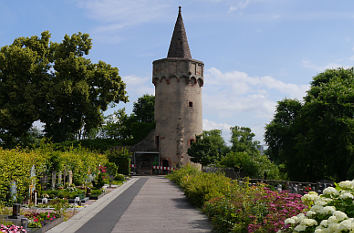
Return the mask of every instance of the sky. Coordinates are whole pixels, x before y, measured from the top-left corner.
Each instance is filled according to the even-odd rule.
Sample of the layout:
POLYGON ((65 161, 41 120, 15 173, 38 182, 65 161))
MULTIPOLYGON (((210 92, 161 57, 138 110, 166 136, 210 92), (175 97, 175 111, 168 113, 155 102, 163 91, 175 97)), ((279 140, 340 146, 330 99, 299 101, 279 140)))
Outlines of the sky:
POLYGON ((110 109, 104 114, 109 114, 118 108, 125 107, 130 113, 134 101, 144 94, 154 94, 154 88, 151 79, 153 61, 167 56, 170 41, 178 12, 178 6, 182 6, 182 13, 192 57, 204 62, 203 113, 203 130, 221 129, 226 140, 230 139, 230 126, 250 127, 256 135, 255 139, 264 144, 264 128, 273 118, 277 102, 285 98, 295 98, 300 100, 304 97, 313 77, 328 68, 351 67, 354 62, 354 1, 350 0, 202 0, 33 0, 0 0, 0 47, 11 44, 16 37, 37 35, 46 30, 50 31, 53 41, 60 42, 66 33, 70 35, 78 32, 89 33, 93 41, 93 47, 88 56, 93 62, 104 61, 119 68, 119 74, 127 85, 127 91, 130 102, 126 104, 120 104, 114 109, 110 109))

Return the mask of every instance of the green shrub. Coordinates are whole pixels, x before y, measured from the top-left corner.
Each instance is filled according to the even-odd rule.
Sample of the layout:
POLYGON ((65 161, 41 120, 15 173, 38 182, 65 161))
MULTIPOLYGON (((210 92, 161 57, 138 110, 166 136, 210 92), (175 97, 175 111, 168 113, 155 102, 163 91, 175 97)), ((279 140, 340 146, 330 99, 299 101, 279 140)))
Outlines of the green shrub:
POLYGON ((91 192, 90 197, 92 198, 96 198, 102 194, 103 193, 102 189, 92 189, 91 192))
POLYGON ((197 169, 191 166, 187 166, 174 172, 168 176, 171 180, 175 182, 183 188, 186 196, 194 205, 198 207, 202 207, 204 202, 214 197, 225 194, 229 190, 231 182, 230 178, 228 178, 220 174, 206 173, 198 171, 197 169))
POLYGON ((122 174, 117 174, 114 179, 114 180, 119 181, 125 181, 125 176, 122 174))
POLYGON ((195 175, 199 172, 197 168, 192 166, 188 164, 181 169, 175 170, 167 176, 167 177, 178 185, 181 185, 181 180, 182 182, 183 177, 188 176, 195 175))
POLYGON ((107 157, 109 161, 115 163, 118 167, 118 173, 126 175, 130 175, 131 168, 130 170, 131 158, 131 153, 124 147, 122 147, 122 148, 109 151, 108 153, 107 151, 107 157))
POLYGON ((242 177, 274 179, 280 179, 280 174, 278 166, 271 162, 266 156, 258 154, 251 155, 247 152, 236 152, 230 151, 232 152, 227 153, 225 157, 222 158, 220 162, 219 162, 221 166, 226 167, 231 167, 238 171, 242 177))
POLYGON ((95 187, 97 189, 101 189, 104 185, 104 181, 102 173, 99 173, 99 174, 96 178, 92 183, 93 183, 93 187, 95 187))

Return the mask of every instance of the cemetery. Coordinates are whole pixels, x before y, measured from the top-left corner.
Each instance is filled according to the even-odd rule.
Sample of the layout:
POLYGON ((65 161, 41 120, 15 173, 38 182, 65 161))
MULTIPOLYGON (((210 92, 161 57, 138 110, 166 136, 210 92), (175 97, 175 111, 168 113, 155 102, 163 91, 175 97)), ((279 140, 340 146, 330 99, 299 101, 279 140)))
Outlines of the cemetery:
POLYGON ((106 155, 93 152, 83 149, 73 149, 65 151, 54 151, 50 144, 43 144, 40 148, 29 150, 14 149, 10 150, 0 149, 0 222, 4 232, 6 232, 16 228, 17 230, 11 232, 45 232, 56 225, 69 218, 107 193, 111 191, 123 183, 125 179, 124 175, 118 173, 118 166, 114 163, 110 163, 106 155))

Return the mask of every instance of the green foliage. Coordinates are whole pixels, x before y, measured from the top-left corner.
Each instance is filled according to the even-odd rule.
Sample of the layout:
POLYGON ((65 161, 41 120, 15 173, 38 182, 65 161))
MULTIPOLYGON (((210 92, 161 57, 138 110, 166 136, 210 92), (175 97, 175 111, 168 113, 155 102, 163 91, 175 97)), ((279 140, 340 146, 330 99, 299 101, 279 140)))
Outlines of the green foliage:
POLYGON ((192 162, 200 163, 204 166, 215 163, 223 156, 224 156, 228 149, 221 135, 221 130, 211 130, 209 131, 204 131, 202 135, 196 136, 196 142, 192 143, 191 147, 187 150, 190 157, 192 162))
POLYGON ((111 177, 116 177, 118 173, 118 167, 115 163, 111 162, 108 162, 106 165, 108 175, 111 177))
POLYGON ((58 143, 54 143, 53 146, 55 150, 64 151, 70 150, 72 148, 80 148, 80 147, 88 149, 88 150, 97 152, 102 153, 116 146, 120 145, 119 141, 109 138, 96 138, 94 139, 88 139, 76 140, 66 141, 58 143))
POLYGON ((102 124, 103 120, 102 112, 106 110, 109 104, 127 101, 125 85, 118 74, 118 69, 100 60, 96 65, 83 56, 90 52, 92 44, 88 34, 77 33, 70 36, 66 35, 61 43, 50 42, 50 32, 44 31, 40 38, 36 36, 16 38, 11 45, 2 47, 0 51, 0 138, 3 144, 9 147, 16 145, 19 141, 25 141, 33 122, 39 120, 45 124, 45 135, 56 142, 74 138, 76 134, 80 138, 102 124))
POLYGON ((117 174, 114 179, 114 180, 119 181, 125 181, 125 176, 122 174, 117 174))
POLYGON ((201 172, 189 165, 174 172, 167 177, 173 181, 174 181, 183 188, 186 196, 192 203, 198 207, 202 207, 204 202, 214 197, 225 194, 228 191, 231 179, 220 174, 206 173, 201 172))
POLYGON ((90 198, 96 199, 103 193, 102 190, 103 189, 92 189, 90 194, 90 198))
POLYGON ((135 117, 135 118, 138 122, 153 123, 154 121, 154 110, 155 100, 155 96, 151 95, 145 94, 137 100, 134 104, 133 109, 133 113, 135 117))
POLYGON ((298 180, 317 181, 323 179, 328 179, 341 180, 354 178, 354 156, 353 152, 354 132, 354 122, 353 118, 354 106, 354 72, 353 68, 349 69, 341 69, 327 70, 314 77, 310 89, 304 99, 304 103, 294 100, 284 100, 279 102, 277 107, 275 116, 271 123, 266 126, 266 141, 269 146, 269 155, 279 163, 285 163, 290 178, 298 180))
POLYGON ((133 145, 139 142, 145 138, 151 130, 155 128, 154 117, 154 107, 155 97, 151 95, 144 95, 135 102, 134 103, 133 113, 129 116, 126 113, 124 108, 118 110, 112 114, 107 116, 101 133, 103 137, 115 139, 119 141, 121 145, 133 145))
POLYGON ((224 167, 230 167, 234 168, 237 173, 242 177, 260 178, 273 179, 279 179, 280 175, 278 167, 269 160, 266 156, 262 156, 258 154, 251 156, 246 152, 232 152, 234 151, 228 153, 225 157, 222 158, 219 164, 224 167))
POLYGON ((231 151, 221 158, 218 164, 224 167, 230 167, 234 168, 237 173, 242 177, 260 178, 275 179, 280 179, 279 174, 280 175, 278 167, 274 164, 265 156, 260 154, 257 148, 259 145, 259 141, 253 141, 254 133, 252 133, 250 128, 236 126, 231 128, 232 133, 231 142, 232 142, 231 151))
POLYGON ((104 186, 104 182, 103 175, 102 173, 99 173, 95 180, 91 183, 93 183, 93 187, 96 189, 100 189, 104 186))
POLYGON ((50 199, 61 198, 71 199, 75 199, 75 197, 80 197, 82 200, 85 196, 85 192, 82 190, 74 190, 61 189, 57 190, 50 190, 42 191, 41 194, 42 197, 47 196, 49 196, 50 199))
POLYGON ((40 148, 26 151, 18 149, 6 150, 0 148, 0 202, 4 203, 8 203, 10 199, 10 186, 12 181, 16 181, 17 191, 17 200, 23 200, 28 198, 28 189, 31 182, 30 173, 32 166, 35 165, 36 171, 35 181, 37 182, 43 176, 51 177, 52 171, 63 172, 64 170, 73 172, 73 182, 78 185, 82 185, 87 177, 89 173, 98 174, 98 165, 108 163, 107 159, 105 155, 93 153, 83 149, 72 149, 71 151, 59 152, 55 152, 51 146, 42 144, 40 148))
POLYGON ((259 153, 257 149, 257 147, 259 144, 259 142, 253 140, 255 134, 251 132, 251 129, 247 127, 243 127, 235 126, 230 128, 232 133, 231 140, 232 145, 231 150, 231 151, 238 152, 245 152, 250 155, 254 155, 259 153))
POLYGON ((60 216, 64 216, 63 215, 68 207, 69 207, 69 203, 67 199, 60 199, 56 198, 58 199, 51 200, 50 203, 53 207, 54 206, 55 213, 60 216))
POLYGON ((109 161, 115 163, 118 167, 118 173, 126 175, 130 175, 130 170, 131 156, 132 156, 128 149, 124 147, 117 149, 107 152, 107 157, 109 161))

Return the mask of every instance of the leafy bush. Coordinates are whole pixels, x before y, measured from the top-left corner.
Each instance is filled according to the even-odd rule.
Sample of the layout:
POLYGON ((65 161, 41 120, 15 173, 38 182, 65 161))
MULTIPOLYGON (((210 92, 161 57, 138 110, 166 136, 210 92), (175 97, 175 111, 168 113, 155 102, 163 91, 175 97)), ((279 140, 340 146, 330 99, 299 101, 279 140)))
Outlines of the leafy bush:
POLYGON ((98 198, 98 195, 99 197, 102 193, 102 189, 92 189, 91 192, 90 197, 93 198, 98 198))
POLYGON ((192 166, 188 164, 181 169, 175 170, 167 176, 167 177, 178 185, 181 185, 181 182, 184 177, 189 176, 193 176, 199 173, 198 169, 197 168, 192 166))
POLYGON ((113 148, 114 147, 121 145, 116 139, 104 138, 97 138, 95 139, 88 139, 78 140, 66 141, 58 143, 54 143, 53 145, 55 149, 55 150, 64 151, 70 150, 70 148, 77 148, 81 147, 87 149, 91 151, 95 151, 100 153, 104 153, 104 152, 113 148))
POLYGON ((233 152, 233 151, 226 154, 227 155, 220 160, 220 165, 224 167, 231 167, 235 169, 243 177, 259 178, 276 179, 280 179, 280 173, 278 167, 273 163, 265 156, 258 153, 252 156, 246 152, 233 152))
POLYGON ((122 174, 117 174, 114 179, 114 180, 119 181, 125 181, 125 176, 122 174))
POLYGON ((104 185, 104 183, 103 174, 101 173, 100 172, 96 179, 91 183, 93 183, 93 187, 97 189, 101 189, 104 185))
POLYGON ((305 213, 301 213, 285 220, 284 226, 281 232, 312 232, 321 233, 344 232, 354 232, 354 180, 352 181, 343 181, 337 184, 335 188, 331 187, 326 188, 320 196, 315 192, 310 192, 302 197, 303 203, 309 206, 305 213))
POLYGON ((130 171, 131 171, 130 167, 131 161, 131 154, 128 150, 127 148, 123 147, 122 148, 109 151, 108 153, 107 151, 107 157, 109 161, 115 163, 118 167, 118 173, 126 175, 130 175, 130 171))

